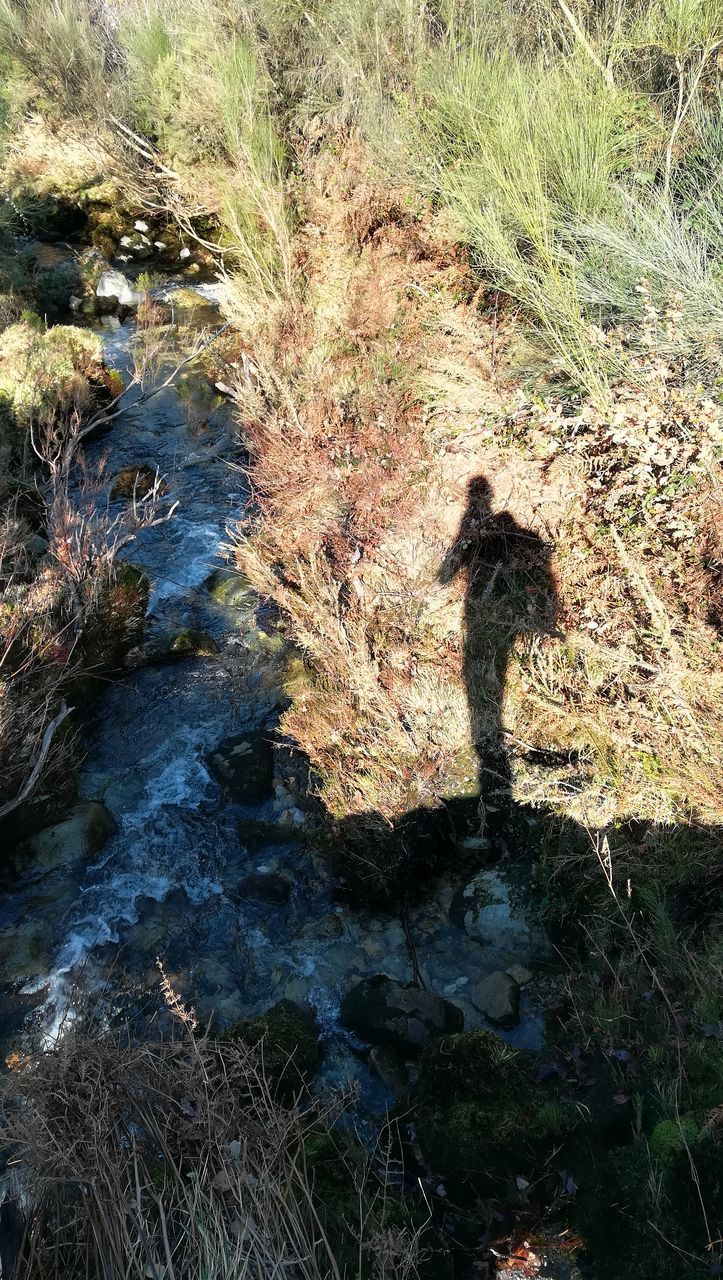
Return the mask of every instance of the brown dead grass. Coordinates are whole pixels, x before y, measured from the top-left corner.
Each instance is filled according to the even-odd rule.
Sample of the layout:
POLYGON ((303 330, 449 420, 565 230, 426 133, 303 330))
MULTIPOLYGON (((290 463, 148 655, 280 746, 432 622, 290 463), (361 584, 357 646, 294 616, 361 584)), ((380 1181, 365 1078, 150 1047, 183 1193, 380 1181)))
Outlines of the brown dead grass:
POLYGON ((720 590, 716 484, 720 437, 719 409, 686 384, 685 371, 641 353, 636 384, 618 388, 612 419, 583 404, 571 417, 564 403, 535 404, 514 390, 509 361, 516 334, 516 314, 496 294, 484 295, 429 210, 408 205, 403 193, 374 193, 360 180, 354 154, 347 166, 313 169, 305 223, 297 238, 298 304, 262 318, 246 333, 237 390, 241 429, 249 448, 254 510, 238 535, 237 562, 260 592, 278 602, 314 673, 284 718, 284 727, 310 755, 327 809, 337 817, 376 810, 387 819, 475 784, 469 749, 471 726, 482 758, 502 729, 512 758, 514 795, 593 825, 629 815, 660 821, 720 822, 723 811, 713 776, 723 729, 719 642, 710 610, 720 590), (439 570, 464 521, 469 482, 482 476, 490 487, 489 525, 526 531, 547 556, 550 597, 556 597, 556 623, 534 618, 529 565, 499 571, 482 557, 472 577, 439 582, 439 570), (535 767, 533 747, 559 755, 560 767, 535 767), (470 673, 469 628, 474 628, 475 666, 470 673))

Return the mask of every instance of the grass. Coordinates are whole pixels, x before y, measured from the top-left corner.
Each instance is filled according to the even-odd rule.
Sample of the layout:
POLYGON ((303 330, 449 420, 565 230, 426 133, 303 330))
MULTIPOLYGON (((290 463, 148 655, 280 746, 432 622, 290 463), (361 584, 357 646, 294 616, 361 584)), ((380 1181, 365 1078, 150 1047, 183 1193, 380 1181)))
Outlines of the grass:
POLYGON ((106 1280, 122 1277, 258 1276, 290 1269, 305 1280, 406 1280, 417 1275, 425 1224, 415 1225, 415 1215, 393 1188, 383 1140, 373 1155, 330 1129, 334 1113, 307 1102, 281 1104, 265 1071, 263 1046, 207 1039, 186 1026, 177 1039, 140 1045, 74 1032, 46 1054, 17 1063, 4 1084, 4 1136, 13 1147, 15 1178, 26 1214, 25 1255, 32 1274, 66 1275, 91 1269, 106 1280))

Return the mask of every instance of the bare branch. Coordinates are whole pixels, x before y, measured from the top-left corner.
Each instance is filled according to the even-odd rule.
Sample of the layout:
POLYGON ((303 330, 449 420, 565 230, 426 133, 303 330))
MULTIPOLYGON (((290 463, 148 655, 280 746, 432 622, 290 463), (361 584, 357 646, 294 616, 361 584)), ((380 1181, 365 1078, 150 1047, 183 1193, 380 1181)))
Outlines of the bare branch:
POLYGON ((47 726, 45 730, 37 758, 27 779, 14 799, 8 802, 0 808, 0 822, 24 802, 33 791, 40 777, 52 743, 53 736, 58 728, 74 709, 63 702, 59 712, 47 726))

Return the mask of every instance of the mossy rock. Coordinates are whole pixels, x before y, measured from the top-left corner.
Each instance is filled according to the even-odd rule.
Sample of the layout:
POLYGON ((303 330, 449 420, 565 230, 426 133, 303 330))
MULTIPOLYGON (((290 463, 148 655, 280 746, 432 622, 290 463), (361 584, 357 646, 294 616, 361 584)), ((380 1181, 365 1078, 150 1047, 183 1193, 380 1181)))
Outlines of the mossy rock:
POLYGON ((92 401, 93 387, 105 387, 102 340, 91 332, 72 326, 58 325, 46 330, 26 320, 10 326, 0 335, 0 398, 9 406, 16 424, 21 428, 27 426, 32 418, 42 421, 75 408, 84 409, 92 401))
POLYGON ((117 831, 117 825, 111 813, 102 803, 90 801, 76 805, 63 821, 36 833, 20 845, 16 854, 19 866, 39 877, 57 870, 62 870, 97 853, 117 831), (24 865, 29 861, 33 864, 30 868, 24 865))
POLYGON ((248 609, 254 602, 254 597, 249 582, 242 574, 226 569, 217 569, 205 581, 204 585, 215 601, 230 608, 241 609, 248 609))
POLYGON ((341 1007, 341 1021, 364 1039, 376 1044, 385 1045, 402 1053, 417 1053, 434 1038, 453 1031, 461 1031, 464 1020, 462 1011, 452 1003, 412 983, 402 983, 384 974, 377 974, 358 983, 344 997, 341 1007))
POLYGON ((421 1056, 416 1101, 417 1129, 424 1154, 435 1171, 459 1186, 471 1186, 478 1194, 487 1194, 510 1176, 524 1173, 544 1145, 561 1135, 565 1118, 546 1092, 534 1086, 531 1074, 522 1061, 500 1038, 486 1031, 471 1031, 445 1037, 433 1043, 421 1056))
POLYGON ((224 1038, 242 1041, 251 1046, 261 1045, 264 1070, 268 1079, 283 1100, 289 1101, 298 1095, 318 1069, 320 1054, 318 1031, 312 1013, 290 1000, 282 1000, 265 1012, 233 1024, 224 1034, 224 1038))
POLYGON ((184 628, 177 631, 170 631, 151 636, 141 644, 128 651, 125 660, 125 666, 132 669, 153 664, 196 657, 209 657, 218 653, 218 646, 212 636, 205 632, 192 628, 184 628))
POLYGON ((173 289, 168 295, 168 301, 176 311, 182 312, 186 314, 198 309, 207 309, 209 305, 208 301, 193 289, 185 288, 173 289))
POLYGON ((262 803, 273 795, 274 755, 274 737, 266 731, 252 730, 246 733, 223 740, 209 758, 210 771, 232 800, 245 804, 262 803))

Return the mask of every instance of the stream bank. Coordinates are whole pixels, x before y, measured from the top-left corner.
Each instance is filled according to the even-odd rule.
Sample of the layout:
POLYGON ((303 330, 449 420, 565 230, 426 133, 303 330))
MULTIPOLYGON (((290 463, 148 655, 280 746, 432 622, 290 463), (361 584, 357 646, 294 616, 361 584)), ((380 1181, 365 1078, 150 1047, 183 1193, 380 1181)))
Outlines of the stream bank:
MULTIPOLYGON (((322 1031, 324 1083, 345 1084, 361 1076, 374 1107, 391 1102, 393 1090, 368 1071, 367 1042, 339 1020, 347 994, 382 972, 397 983, 411 983, 417 971, 426 989, 459 1009, 457 1028, 494 1025, 512 1045, 539 1049, 545 1036, 535 966, 550 963, 550 946, 524 906, 524 888, 501 869, 447 876, 409 908, 406 931, 398 917, 356 908, 340 898, 326 855, 316 846, 290 753, 270 746, 284 697, 284 642, 241 577, 226 571, 225 533, 244 507, 245 483, 234 451, 231 407, 210 394, 202 375, 193 372, 149 402, 128 406, 107 435, 87 446, 88 465, 109 476, 111 515, 125 502, 118 475, 158 469, 178 510, 173 520, 139 534, 131 553, 150 585, 145 639, 130 656, 127 673, 101 693, 94 705, 74 817, 57 836, 35 838, 35 851, 10 879, 2 902, 1 976, 10 996, 6 1033, 24 1022, 30 1041, 52 1041, 74 1009, 92 1006, 111 1024, 117 1017, 158 1015, 158 959, 167 975, 204 1021, 216 1017, 220 1028, 288 999, 312 1008, 322 1031), (83 842, 77 831, 90 812, 102 815, 101 834, 83 842), (408 934, 414 939, 415 967, 409 957, 408 934)), ((127 375, 135 318, 124 311, 88 323, 102 341, 106 363, 127 375)), ((193 327, 217 323, 215 286, 192 283, 200 306, 193 313, 193 327)))

